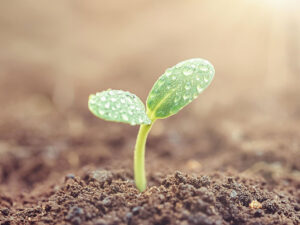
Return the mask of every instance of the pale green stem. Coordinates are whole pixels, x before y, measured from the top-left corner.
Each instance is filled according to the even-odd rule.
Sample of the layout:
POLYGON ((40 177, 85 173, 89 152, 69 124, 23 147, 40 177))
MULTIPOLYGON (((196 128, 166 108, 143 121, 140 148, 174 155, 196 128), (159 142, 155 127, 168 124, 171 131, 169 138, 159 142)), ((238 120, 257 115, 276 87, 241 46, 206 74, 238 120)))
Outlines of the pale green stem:
POLYGON ((147 185, 147 183, 145 171, 145 147, 148 134, 153 124, 153 121, 152 124, 148 125, 141 125, 139 131, 136 142, 134 156, 134 177, 136 185, 140 192, 142 192, 146 189, 147 185))

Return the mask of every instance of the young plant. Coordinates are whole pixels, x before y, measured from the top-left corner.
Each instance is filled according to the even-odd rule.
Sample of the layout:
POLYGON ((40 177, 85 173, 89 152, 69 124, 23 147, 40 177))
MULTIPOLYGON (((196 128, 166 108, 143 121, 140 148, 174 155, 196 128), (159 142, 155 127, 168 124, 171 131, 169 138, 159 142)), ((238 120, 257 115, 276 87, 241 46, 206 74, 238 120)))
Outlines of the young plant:
POLYGON ((134 156, 134 177, 137 188, 142 192, 146 189, 145 160, 145 146, 147 137, 150 130, 156 120, 166 118, 175 114, 197 97, 211 82, 214 76, 215 71, 213 66, 207 60, 196 58, 184 61, 166 70, 164 74, 157 80, 149 94, 147 99, 146 108, 140 99, 135 94, 120 90, 108 90, 97 93, 94 95, 90 95, 88 105, 91 112, 96 116, 104 120, 127 123, 131 125, 140 125, 140 127, 136 142, 134 156))

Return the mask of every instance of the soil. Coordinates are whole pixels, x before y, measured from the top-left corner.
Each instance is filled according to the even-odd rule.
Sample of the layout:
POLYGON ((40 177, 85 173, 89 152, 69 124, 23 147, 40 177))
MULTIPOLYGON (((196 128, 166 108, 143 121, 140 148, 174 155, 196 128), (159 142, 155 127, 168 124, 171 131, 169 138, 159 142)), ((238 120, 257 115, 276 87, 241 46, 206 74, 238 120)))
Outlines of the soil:
POLYGON ((296 1, 279 1, 275 4, 265 1, 232 1, 229 5, 227 0, 189 1, 135 1, 131 4, 110 2, 58 1, 45 2, 31 1, 15 3, 10 0, 0 6, 0 171, 0 225, 29 224, 91 224, 104 225, 133 224, 146 225, 150 224, 251 225, 277 224, 300 225, 300 92, 299 15, 296 1), (146 156, 148 187, 144 193, 138 193, 133 181, 133 150, 138 127, 103 121, 95 117, 88 111, 87 102, 89 94, 109 88, 125 90, 137 94, 144 102, 152 85, 167 67, 190 57, 203 57, 209 59, 216 67, 216 74, 211 86, 196 100, 176 115, 164 120, 156 121, 148 138, 146 156))
POLYGON ((292 195, 293 193, 286 194, 279 191, 265 191, 266 183, 263 181, 255 180, 238 176, 226 176, 222 174, 217 174, 197 176, 189 176, 180 172, 160 178, 159 182, 149 188, 142 194, 136 190, 131 175, 125 171, 115 172, 104 170, 96 170, 83 174, 80 178, 70 174, 65 177, 64 183, 44 191, 42 195, 23 202, 26 207, 11 209, 13 200, 6 198, 1 212, 6 220, 3 224, 8 224, 12 220, 16 223, 34 223, 62 224, 66 223, 75 224, 160 224, 232 224, 299 224, 299 205, 292 195), (260 202, 255 206, 249 207, 254 200, 260 202))
MULTIPOLYGON (((194 113, 187 110, 182 113, 185 118, 179 119, 172 117, 166 123, 159 121, 154 126, 148 141, 146 162, 149 186, 145 193, 139 193, 134 185, 132 170, 133 148, 138 127, 134 127, 102 121, 92 116, 84 105, 76 104, 66 111, 60 112, 47 96, 47 86, 45 95, 28 93, 19 85, 26 103, 21 100, 12 102, 18 97, 7 95, 8 107, 1 112, 0 141, 0 218, 1 224, 300 224, 300 194, 299 163, 300 129, 298 117, 290 118, 282 123, 277 121, 271 116, 261 118, 246 104, 242 116, 217 110, 211 115, 200 116, 201 126, 193 126, 193 122, 188 117, 194 113), (251 121, 245 121, 243 116, 256 115, 251 121)), ((33 76, 32 80, 40 83, 39 78, 33 76)), ((5 80, 8 88, 10 79, 5 80)), ((293 104, 290 111, 296 111, 293 104)), ((2 90, 9 91, 4 85, 2 90)))

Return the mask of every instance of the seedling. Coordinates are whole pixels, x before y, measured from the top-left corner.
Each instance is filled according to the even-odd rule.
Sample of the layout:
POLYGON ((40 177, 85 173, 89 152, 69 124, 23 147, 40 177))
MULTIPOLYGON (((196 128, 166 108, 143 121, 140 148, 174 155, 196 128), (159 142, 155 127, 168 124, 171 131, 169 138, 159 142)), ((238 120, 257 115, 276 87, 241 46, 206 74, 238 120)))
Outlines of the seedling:
POLYGON ((145 146, 148 134, 156 119, 164 119, 177 113, 199 95, 203 90, 209 86, 214 76, 215 71, 213 66, 207 60, 196 58, 184 61, 166 70, 164 74, 157 80, 148 96, 146 104, 146 111, 144 105, 140 99, 134 94, 120 90, 108 90, 97 93, 94 95, 90 95, 88 105, 89 109, 95 116, 108 121, 120 122, 127 123, 131 125, 140 125, 140 127, 136 142, 134 156, 134 177, 137 188, 142 192, 146 189, 145 160, 145 146))

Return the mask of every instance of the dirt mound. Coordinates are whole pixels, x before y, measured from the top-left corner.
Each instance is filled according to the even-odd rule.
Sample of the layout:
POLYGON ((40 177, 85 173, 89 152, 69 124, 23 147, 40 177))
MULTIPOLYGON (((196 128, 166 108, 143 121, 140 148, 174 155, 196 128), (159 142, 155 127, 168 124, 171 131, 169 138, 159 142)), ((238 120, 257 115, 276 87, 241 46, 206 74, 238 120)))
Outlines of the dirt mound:
MULTIPOLYGON (((105 170, 97 170, 86 173, 79 177, 72 175, 66 176, 63 184, 44 190, 38 199, 34 198, 27 202, 26 207, 20 209, 16 208, 12 210, 2 205, 1 214, 2 224, 12 224, 17 223, 22 224, 29 223, 62 224, 66 223, 75 224, 181 224, 294 224, 300 224, 300 206, 293 194, 274 189, 270 191, 262 189, 267 184, 262 181, 247 179, 237 176, 225 176, 221 174, 213 174, 209 176, 189 176, 178 171, 172 175, 162 178, 158 184, 147 189, 144 193, 140 193, 136 190, 131 175, 125 171, 113 172, 105 170)), ((7 200, 9 206, 10 200, 7 200)))

